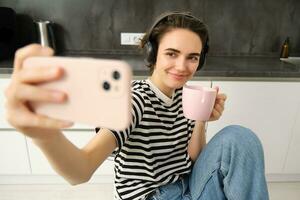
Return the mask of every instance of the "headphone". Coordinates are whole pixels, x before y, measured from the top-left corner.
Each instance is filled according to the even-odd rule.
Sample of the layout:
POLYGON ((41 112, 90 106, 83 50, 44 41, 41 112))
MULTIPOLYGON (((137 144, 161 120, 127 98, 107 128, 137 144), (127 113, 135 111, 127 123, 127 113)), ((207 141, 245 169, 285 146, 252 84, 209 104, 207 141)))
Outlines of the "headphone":
MULTIPOLYGON (((152 41, 153 39, 151 38, 152 36, 153 29, 155 29, 157 25, 161 22, 165 20, 170 16, 175 15, 181 15, 184 17, 190 18, 197 21, 203 25, 205 27, 207 26, 199 19, 194 16, 187 13, 179 12, 167 12, 169 13, 162 14, 153 24, 149 30, 145 39, 145 43, 144 47, 146 56, 146 60, 148 64, 153 65, 155 64, 156 60, 157 53, 158 49, 157 43, 156 41, 152 41)), ((205 42, 204 43, 200 56, 199 64, 197 68, 197 71, 200 70, 203 66, 205 62, 206 58, 206 54, 207 54, 209 49, 209 45, 208 40, 209 42, 208 35, 207 38, 205 42)))

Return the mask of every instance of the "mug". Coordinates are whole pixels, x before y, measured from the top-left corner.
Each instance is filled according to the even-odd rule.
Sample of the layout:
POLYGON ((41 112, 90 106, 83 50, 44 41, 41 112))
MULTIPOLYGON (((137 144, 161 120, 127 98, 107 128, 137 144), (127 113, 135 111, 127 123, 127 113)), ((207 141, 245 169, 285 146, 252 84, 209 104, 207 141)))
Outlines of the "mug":
POLYGON ((209 120, 211 114, 214 106, 217 94, 217 89, 198 85, 184 85, 183 90, 182 98, 183 112, 185 117, 189 119, 201 121, 205 121, 209 120))

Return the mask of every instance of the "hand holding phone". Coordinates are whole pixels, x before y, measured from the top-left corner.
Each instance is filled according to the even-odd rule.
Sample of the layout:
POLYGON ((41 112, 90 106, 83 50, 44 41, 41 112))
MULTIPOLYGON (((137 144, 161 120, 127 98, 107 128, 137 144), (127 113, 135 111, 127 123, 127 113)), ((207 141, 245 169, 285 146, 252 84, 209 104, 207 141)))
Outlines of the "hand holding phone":
POLYGON ((32 107, 36 113, 58 119, 81 123, 94 126, 98 126, 116 130, 122 130, 129 126, 131 119, 131 86, 132 74, 130 66, 126 62, 119 60, 84 58, 56 57, 29 57, 24 62, 23 67, 42 67, 58 66, 64 69, 64 77, 55 81, 38 84, 37 86, 51 90, 64 91, 67 95, 67 100, 63 103, 30 102, 32 107))

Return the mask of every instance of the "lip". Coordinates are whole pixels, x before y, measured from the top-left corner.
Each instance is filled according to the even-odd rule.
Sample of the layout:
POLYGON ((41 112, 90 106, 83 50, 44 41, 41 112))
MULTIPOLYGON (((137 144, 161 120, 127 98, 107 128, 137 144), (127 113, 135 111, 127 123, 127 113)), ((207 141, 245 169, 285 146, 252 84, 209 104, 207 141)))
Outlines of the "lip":
POLYGON ((187 75, 179 74, 168 72, 169 75, 172 75, 170 76, 177 80, 181 80, 185 78, 187 75))

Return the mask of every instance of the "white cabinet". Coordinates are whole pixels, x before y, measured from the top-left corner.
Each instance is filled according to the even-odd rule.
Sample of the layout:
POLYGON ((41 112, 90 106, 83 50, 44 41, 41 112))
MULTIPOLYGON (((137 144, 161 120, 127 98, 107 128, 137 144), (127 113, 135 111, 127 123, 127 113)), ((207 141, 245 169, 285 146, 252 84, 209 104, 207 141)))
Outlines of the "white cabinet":
POLYGON ((245 126, 253 130, 258 136, 262 142, 264 148, 266 168, 266 173, 282 173, 288 151, 288 147, 292 134, 292 130, 297 114, 297 105, 299 105, 300 97, 300 83, 294 82, 222 82, 214 81, 212 85, 220 87, 220 92, 227 94, 227 100, 225 106, 225 110, 221 119, 215 122, 210 122, 208 126, 207 138, 209 139, 222 128, 228 125, 237 124, 245 126))
MULTIPOLYGON (((81 147, 85 146, 96 134, 97 133, 93 130, 89 131, 70 131, 64 132, 67 138, 76 145, 76 146, 81 147)), ((113 175, 114 173, 114 161, 112 160, 107 159, 95 172, 94 174, 97 175, 113 175)))
POLYGON ((298 105, 298 114, 296 120, 294 121, 294 125, 292 133, 292 136, 289 144, 289 148, 285 165, 284 169, 284 173, 295 174, 300 174, 300 102, 298 105))
MULTIPOLYGON (((221 119, 215 122, 210 122, 208 126, 207 138, 208 140, 223 127, 233 124, 237 124, 242 125, 251 129, 257 134, 263 144, 265 156, 266 169, 266 173, 271 174, 300 174, 300 104, 300 82, 256 82, 234 81, 213 81, 213 86, 219 86, 222 93, 226 93, 227 99, 225 106, 225 110, 221 119)), ((30 139, 26 139, 23 135, 16 132, 6 121, 4 117, 4 102, 5 100, 3 92, 9 82, 10 78, 0 78, 0 129, 0 158, 0 175, 56 175, 49 163, 39 149, 34 145, 30 139)), ((78 124, 64 133, 77 147, 83 147, 95 134, 93 127, 78 124)), ((113 160, 107 160, 96 170, 95 175, 104 175, 110 177, 114 174, 113 160)), ((197 84, 210 87, 212 81, 190 81, 186 84, 197 84)))
MULTIPOLYGON (((39 175, 52 175, 57 174, 51 167, 45 156, 43 155, 41 151, 31 140, 32 139, 27 139, 28 141, 28 146, 31 164, 32 170, 32 174, 39 175)), ((69 140, 79 148, 83 147, 96 133, 94 131, 82 130, 68 130, 70 131, 65 131, 64 133, 69 140)), ((102 175, 113 175, 113 167, 114 169, 113 161, 109 160, 107 160, 96 170, 95 174, 102 175)))
POLYGON ((15 131, 0 131, 0 176, 3 175, 23 175, 30 174, 30 166, 27 153, 26 142, 25 137, 21 134, 15 131))

